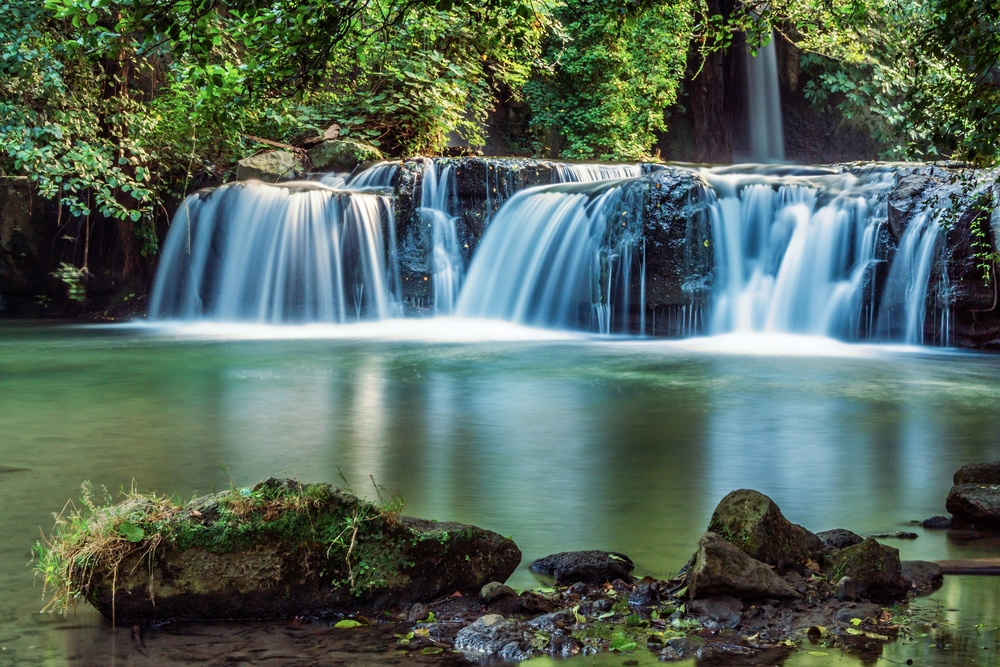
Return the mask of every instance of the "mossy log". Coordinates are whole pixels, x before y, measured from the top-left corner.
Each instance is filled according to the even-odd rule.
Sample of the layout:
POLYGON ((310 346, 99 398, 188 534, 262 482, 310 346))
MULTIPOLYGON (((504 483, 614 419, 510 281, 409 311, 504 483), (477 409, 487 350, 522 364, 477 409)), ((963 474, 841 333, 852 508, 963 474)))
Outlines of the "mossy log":
POLYGON ((521 561, 521 553, 512 540, 474 526, 401 517, 385 506, 375 505, 327 484, 302 485, 295 481, 270 479, 250 489, 236 489, 197 499, 180 506, 140 497, 100 511, 114 514, 113 519, 100 521, 106 530, 116 530, 132 540, 119 559, 78 576, 85 598, 107 617, 122 623, 151 623, 171 620, 270 619, 375 610, 427 600, 456 591, 475 594, 488 582, 506 580, 521 561))

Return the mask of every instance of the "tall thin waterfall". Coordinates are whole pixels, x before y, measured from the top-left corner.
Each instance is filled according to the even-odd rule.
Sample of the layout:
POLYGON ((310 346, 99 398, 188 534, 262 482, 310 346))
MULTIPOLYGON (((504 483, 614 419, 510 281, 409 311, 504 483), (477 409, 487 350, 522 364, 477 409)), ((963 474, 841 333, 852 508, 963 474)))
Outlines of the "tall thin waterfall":
POLYGON ((635 246, 641 222, 620 181, 607 181, 599 183, 535 187, 518 193, 508 200, 488 229, 472 262, 456 311, 459 316, 502 319, 529 325, 610 332, 615 306, 627 318, 631 257, 625 250, 635 246))
POLYGON ((173 222, 163 248, 149 306, 149 319, 203 319, 268 323, 309 322, 342 322, 353 319, 388 317, 398 312, 398 270, 388 266, 383 224, 389 228, 390 243, 395 244, 391 198, 371 194, 338 192, 324 186, 306 183, 280 187, 250 182, 223 186, 210 193, 192 195, 185 200, 173 222))
POLYGON ((900 340, 905 343, 916 345, 924 343, 927 290, 941 228, 937 213, 923 212, 910 222, 902 237, 885 286, 882 308, 879 313, 878 328, 879 337, 886 340, 900 340))
POLYGON ((774 35, 772 31, 768 42, 759 48, 756 55, 748 55, 748 82, 751 152, 753 161, 763 163, 772 163, 781 162, 785 160, 782 116, 774 35))
POLYGON ((453 312, 462 282, 464 271, 464 264, 458 237, 455 218, 450 214, 449 206, 452 166, 447 164, 440 167, 440 175, 437 166, 432 160, 425 160, 422 175, 421 204, 420 213, 422 220, 431 227, 432 237, 432 252, 434 308, 435 314, 449 314, 453 312))

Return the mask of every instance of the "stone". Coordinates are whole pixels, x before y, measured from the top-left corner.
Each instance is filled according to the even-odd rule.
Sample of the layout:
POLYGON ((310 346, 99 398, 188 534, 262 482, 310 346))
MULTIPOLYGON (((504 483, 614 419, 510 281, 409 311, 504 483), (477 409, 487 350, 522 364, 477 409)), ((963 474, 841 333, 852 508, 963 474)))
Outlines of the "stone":
POLYGON ((862 542, 864 538, 846 529, 834 529, 817 533, 816 536, 820 538, 825 545, 838 549, 842 549, 862 542))
POLYGON ((909 588, 909 583, 903 578, 898 549, 884 545, 871 538, 867 538, 860 543, 841 550, 828 559, 827 570, 832 578, 838 581, 838 596, 842 599, 865 599, 880 603, 891 602, 904 598, 909 588), (845 577, 850 580, 845 587, 846 596, 840 596, 840 585, 845 577))
POLYGON ((457 592, 476 596, 487 582, 506 580, 518 565, 522 554, 511 540, 478 527, 448 522, 434 522, 393 514, 328 484, 303 485, 296 481, 269 479, 242 493, 231 490, 193 501, 189 506, 176 506, 164 499, 141 499, 105 509, 98 519, 114 525, 127 510, 130 521, 145 528, 145 535, 124 554, 116 573, 109 568, 90 571, 82 589, 88 601, 107 617, 126 624, 158 623, 174 620, 258 620, 325 615, 412 605, 457 592), (351 538, 353 545, 335 538, 352 525, 360 526, 351 538), (142 516, 156 516, 156 523, 143 521, 142 516))
POLYGON ((835 616, 836 621, 845 625, 850 625, 852 620, 856 618, 862 620, 875 621, 880 618, 883 610, 881 606, 869 603, 859 603, 852 605, 848 605, 836 611, 835 616))
POLYGON ((659 661, 674 661, 693 658, 701 658, 703 648, 705 644, 704 640, 696 635, 686 637, 675 637, 668 640, 667 645, 659 654, 659 661))
POLYGON ((946 501, 946 508, 954 517, 953 522, 966 526, 977 528, 995 528, 1000 527, 1000 485, 976 484, 962 484, 952 487, 946 501))
POLYGON ((927 561, 901 561, 901 571, 904 578, 909 581, 911 590, 919 594, 926 594, 936 589, 942 584, 944 575, 941 566, 936 563, 927 561))
POLYGON ((1000 485, 1000 461, 965 465, 955 472, 953 476, 953 484, 957 486, 965 484, 977 484, 1000 485))
POLYGON ((286 151, 272 150, 263 152, 240 160, 237 164, 237 180, 248 180, 255 179, 270 183, 294 179, 300 173, 305 171, 301 159, 293 153, 286 151))
POLYGON ((914 214, 918 212, 924 190, 935 181, 927 175, 917 174, 908 174, 901 177, 891 192, 888 198, 888 220, 890 228, 897 242, 901 239, 914 214))
POLYGON ((429 617, 430 610, 425 604, 417 603, 412 605, 407 614, 407 622, 412 623, 417 623, 426 619, 429 617))
POLYGON ((542 615, 528 621, 526 625, 532 629, 552 634, 560 630, 571 629, 576 623, 576 618, 573 613, 565 611, 559 611, 542 615))
POLYGON ((687 579, 688 595, 693 599, 718 595, 731 595, 740 599, 793 598, 799 595, 767 565, 750 557, 741 550, 713 532, 707 532, 701 539, 687 579))
POLYGON ((506 615, 516 613, 523 607, 517 593, 511 588, 499 582, 491 582, 482 588, 479 595, 479 600, 493 611, 506 615))
POLYGON ((920 524, 922 527, 932 529, 946 529, 950 527, 952 522, 951 517, 941 516, 935 516, 924 520, 920 524))
POLYGON ((601 584, 619 579, 631 579, 630 574, 635 567, 632 561, 624 554, 593 550, 584 551, 564 552, 550 555, 533 562, 530 567, 532 572, 556 578, 556 584, 565 585, 581 582, 595 584, 601 584))
POLYGON ((780 568, 788 565, 802 563, 823 547, 822 541, 809 531, 787 520, 774 501, 764 494, 748 489, 741 489, 730 493, 721 500, 715 510, 709 523, 708 530, 719 535, 742 550, 752 558, 780 568))
POLYGON ((725 628, 735 628, 740 624, 743 605, 741 601, 729 595, 716 595, 705 598, 693 600, 688 606, 689 611, 698 618, 699 622, 709 628, 711 624, 725 628))
POLYGON ((457 650, 482 656, 496 655, 509 646, 514 645, 506 652, 516 653, 520 643, 524 639, 517 623, 498 614, 489 614, 478 619, 473 623, 460 630, 456 635, 454 645, 457 650))
POLYGON ((362 163, 382 160, 384 156, 376 147, 353 139, 334 139, 322 141, 308 151, 309 160, 314 170, 327 171, 352 171, 362 163))
POLYGON ((562 634, 558 634, 551 637, 547 651, 551 654, 558 657, 567 658, 579 655, 583 648, 581 642, 575 638, 562 634))

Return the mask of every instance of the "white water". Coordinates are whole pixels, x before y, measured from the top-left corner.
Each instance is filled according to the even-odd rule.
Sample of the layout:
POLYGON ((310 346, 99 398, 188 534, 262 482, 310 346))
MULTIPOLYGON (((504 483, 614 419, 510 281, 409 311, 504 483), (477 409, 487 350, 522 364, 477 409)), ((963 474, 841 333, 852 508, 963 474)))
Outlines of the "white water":
POLYGON ((766 45, 760 47, 755 55, 748 55, 748 87, 751 152, 751 157, 754 162, 765 163, 779 163, 785 160, 782 116, 777 66, 777 58, 773 31, 766 45))
POLYGON ((888 276, 878 323, 880 337, 886 340, 900 340, 906 344, 919 345, 924 343, 927 293, 928 284, 935 257, 935 251, 941 229, 937 214, 922 212, 911 221, 903 235, 888 276))
POLYGON ((370 194, 344 193, 310 183, 281 186, 247 183, 219 187, 214 192, 189 196, 178 210, 163 248, 149 306, 149 319, 194 319, 267 323, 338 322, 366 318, 384 318, 398 312, 398 270, 386 266, 386 244, 382 229, 385 220, 394 246, 394 228, 391 198, 370 194))
POLYGON ((595 182, 605 180, 639 177, 642 173, 641 166, 636 164, 573 163, 555 163, 557 180, 562 183, 587 182, 595 182))
POLYGON ((449 205, 453 183, 451 165, 446 164, 439 167, 433 160, 425 160, 423 167, 420 216, 423 222, 431 227, 432 237, 432 282, 435 315, 447 315, 453 312, 461 287, 464 274, 464 264, 457 233, 456 218, 450 214, 449 205))

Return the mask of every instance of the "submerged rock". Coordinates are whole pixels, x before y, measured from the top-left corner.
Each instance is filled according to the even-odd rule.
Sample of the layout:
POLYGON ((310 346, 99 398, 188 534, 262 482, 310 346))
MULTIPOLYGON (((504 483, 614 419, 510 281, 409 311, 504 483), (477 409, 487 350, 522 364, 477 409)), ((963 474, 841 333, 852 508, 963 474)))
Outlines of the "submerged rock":
POLYGON ((934 516, 920 522, 920 525, 925 528, 936 529, 945 529, 950 527, 952 522, 951 517, 941 516, 934 516))
POLYGON ((996 485, 1000 484, 1000 461, 982 463, 965 465, 955 472, 953 478, 953 484, 957 486, 967 484, 979 484, 996 485))
POLYGON ((793 589, 766 564, 752 558, 734 545, 713 532, 707 532, 702 538, 687 577, 688 595, 693 599, 718 595, 731 595, 743 599, 790 598, 799 597, 798 593, 793 589))
POLYGON ((941 585, 944 576, 943 569, 937 563, 926 561, 901 561, 901 574, 910 584, 910 589, 919 594, 925 594, 931 592, 941 585))
MULTIPOLYGON (((141 499, 105 509, 90 522, 95 531, 116 530, 123 538, 114 542, 120 557, 80 574, 85 597, 104 615, 121 623, 144 623, 174 620, 267 619, 307 616, 407 605, 457 591, 477 595, 485 583, 505 580, 517 566, 522 555, 512 540, 474 526, 403 517, 327 484, 302 485, 295 481, 270 479, 250 489, 235 489, 199 499, 181 507, 164 500, 141 499)), ((91 533, 78 546, 85 549, 107 536, 91 533)))
POLYGON ((949 492, 946 502, 946 508, 954 517, 954 521, 962 525, 980 528, 989 528, 994 529, 1000 527, 1000 485, 988 484, 968 483, 954 486, 949 492))
POLYGON ((730 493, 721 500, 713 513, 708 530, 719 535, 754 559, 779 567, 802 562, 823 548, 824 544, 819 538, 802 527, 787 520, 775 502, 767 496, 754 490, 742 489, 730 493))
POLYGON ((635 566, 627 556, 619 553, 591 550, 588 551, 563 552, 547 556, 533 562, 530 567, 533 572, 555 578, 558 584, 571 584, 579 582, 597 584, 601 584, 619 579, 628 580, 635 566))
POLYGON ((846 548, 829 557, 825 570, 830 573, 830 578, 838 582, 838 597, 849 600, 868 599, 877 602, 890 602, 902 599, 910 588, 909 583, 903 576, 898 549, 881 544, 869 537, 858 544, 846 548))
POLYGON ((300 158, 292 152, 277 150, 270 150, 240 160, 237 164, 237 180, 248 180, 255 179, 270 183, 293 179, 305 170, 300 158))

